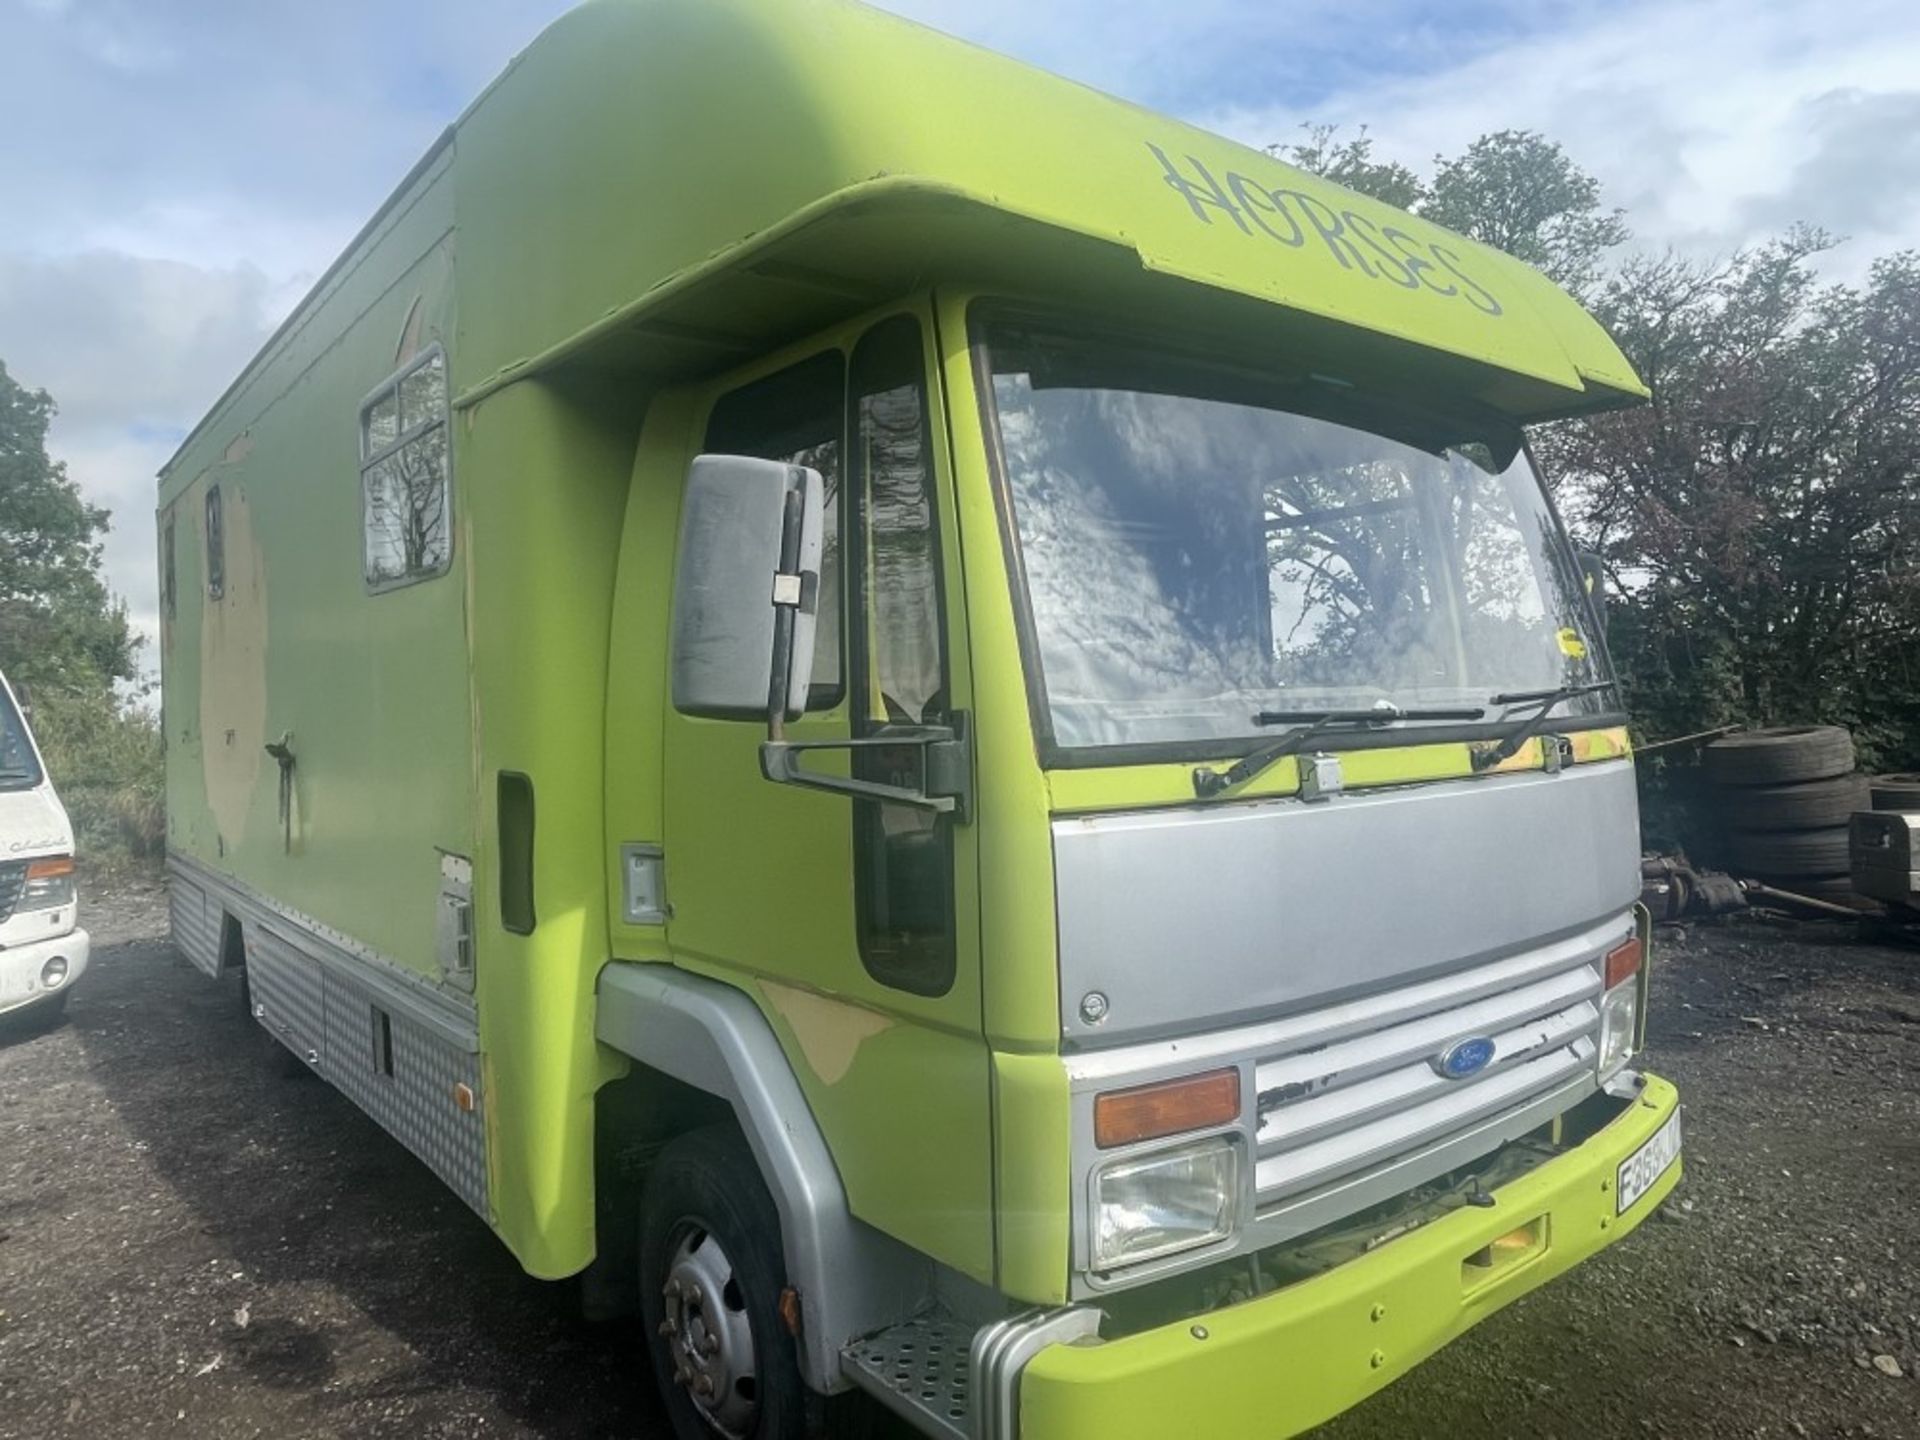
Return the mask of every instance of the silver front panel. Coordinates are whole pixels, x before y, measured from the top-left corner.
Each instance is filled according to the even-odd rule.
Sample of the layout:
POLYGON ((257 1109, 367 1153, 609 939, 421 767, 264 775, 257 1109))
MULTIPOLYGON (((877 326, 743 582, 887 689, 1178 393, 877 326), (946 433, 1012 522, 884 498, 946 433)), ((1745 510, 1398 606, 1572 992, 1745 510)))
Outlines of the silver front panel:
POLYGON ((1211 1260, 1287 1242, 1475 1161, 1569 1109, 1598 1088, 1597 1051, 1603 956, 1633 933, 1633 915, 1625 909, 1573 935, 1448 974, 1282 1018, 1203 1034, 1073 1054, 1069 1062, 1078 1189, 1090 1196, 1092 1172, 1101 1164, 1183 1142, 1187 1137, 1101 1152, 1094 1144, 1093 1103, 1102 1092, 1230 1067, 1240 1071, 1244 1113, 1237 1123, 1214 1132, 1236 1138, 1250 1162, 1237 1235, 1214 1247, 1104 1276, 1089 1273, 1091 1214, 1075 1216, 1076 1296, 1129 1286, 1211 1260), (1444 1079, 1433 1063, 1452 1042, 1482 1036, 1494 1042, 1486 1067, 1464 1079, 1444 1079))
POLYGON ((1061 819, 1053 827, 1058 897, 1062 1028, 1070 1048, 1101 1047, 1202 1031, 1310 1010, 1439 977, 1587 929, 1630 908, 1639 892, 1637 800, 1631 764, 1608 761, 1569 769, 1345 794, 1314 805, 1290 798, 1061 819), (1086 1018, 1081 1001, 1095 992, 1107 1002, 1097 1025, 1086 1018))

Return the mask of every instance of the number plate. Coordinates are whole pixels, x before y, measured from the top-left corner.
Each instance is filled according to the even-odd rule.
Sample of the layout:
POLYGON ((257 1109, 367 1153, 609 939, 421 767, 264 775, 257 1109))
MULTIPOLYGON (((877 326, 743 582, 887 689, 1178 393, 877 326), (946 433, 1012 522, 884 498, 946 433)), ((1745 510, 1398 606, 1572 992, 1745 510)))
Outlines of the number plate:
POLYGON ((1678 1111, 1650 1140, 1619 1165, 1617 1180, 1617 1213, 1623 1213, 1638 1201, 1680 1157, 1682 1148, 1681 1117, 1678 1111))

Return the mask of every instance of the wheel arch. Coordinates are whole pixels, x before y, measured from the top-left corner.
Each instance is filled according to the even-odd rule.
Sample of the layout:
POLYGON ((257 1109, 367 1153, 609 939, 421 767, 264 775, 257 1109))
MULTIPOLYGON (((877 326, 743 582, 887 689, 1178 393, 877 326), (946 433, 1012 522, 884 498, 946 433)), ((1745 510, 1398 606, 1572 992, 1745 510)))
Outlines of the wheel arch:
POLYGON ((932 1294, 934 1271, 931 1260, 854 1217, 829 1148, 777 1038, 759 1008, 739 989, 661 965, 616 962, 604 970, 599 983, 596 1038, 645 1068, 724 1104, 743 1135, 779 1214, 788 1276, 799 1297, 803 1320, 799 1346, 802 1376, 824 1394, 848 1388, 839 1365, 844 1345, 913 1314, 932 1294))
POLYGON ((220 935, 216 964, 216 976, 234 972, 245 972, 247 960, 243 923, 237 915, 223 907, 220 935))

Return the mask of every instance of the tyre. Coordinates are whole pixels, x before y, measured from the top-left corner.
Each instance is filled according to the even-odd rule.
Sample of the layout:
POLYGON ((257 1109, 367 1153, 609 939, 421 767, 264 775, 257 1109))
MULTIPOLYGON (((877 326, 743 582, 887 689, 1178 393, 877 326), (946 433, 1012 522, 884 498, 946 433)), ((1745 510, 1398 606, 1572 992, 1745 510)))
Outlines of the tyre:
POLYGON ((1851 736, 1843 727, 1801 726, 1748 731, 1723 738, 1707 746, 1703 753, 1706 776, 1720 786, 1731 786, 1787 784, 1847 775, 1855 769, 1855 754, 1851 736))
POLYGON ((1782 877, 1782 888, 1790 888, 1784 877, 1844 877, 1850 872, 1849 833, 1845 826, 1809 830, 1768 832, 1734 831, 1726 836, 1730 868, 1740 875, 1782 877))
POLYGON ((1872 809, 1883 811, 1920 811, 1920 773, 1910 772, 1875 776, 1869 782, 1872 809))
POLYGON ((1722 821, 1730 829, 1746 831, 1795 831, 1846 825, 1855 811, 1869 808, 1869 788, 1866 776, 1855 774, 1785 785, 1728 786, 1718 791, 1715 799, 1722 821))
POLYGON ((652 1166, 641 1200, 639 1278, 641 1306, 654 1370, 676 1440, 802 1440, 807 1432, 808 1393, 801 1379, 795 1344, 780 1315, 787 1280, 777 1212, 744 1140, 729 1126, 694 1131, 670 1143, 652 1166))

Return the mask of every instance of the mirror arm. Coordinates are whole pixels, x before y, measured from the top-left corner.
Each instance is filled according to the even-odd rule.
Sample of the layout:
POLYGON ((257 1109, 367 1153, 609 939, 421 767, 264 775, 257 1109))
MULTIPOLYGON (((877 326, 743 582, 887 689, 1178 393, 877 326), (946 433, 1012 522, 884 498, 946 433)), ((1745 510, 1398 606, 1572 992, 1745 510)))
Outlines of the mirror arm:
POLYGON ((957 823, 968 823, 972 799, 971 751, 966 712, 955 713, 951 727, 930 727, 865 738, 810 741, 767 740, 760 748, 762 774, 770 781, 953 816, 957 823), (923 790, 819 773, 803 768, 802 757, 811 752, 893 749, 915 745, 922 753, 923 790))
POLYGON ((769 681, 768 716, 769 737, 772 742, 783 742, 791 685, 795 616, 802 599, 801 587, 795 582, 783 586, 782 581, 797 582, 804 516, 804 498, 797 492, 789 492, 786 497, 779 573, 775 577, 771 601, 775 608, 775 630, 769 681))

